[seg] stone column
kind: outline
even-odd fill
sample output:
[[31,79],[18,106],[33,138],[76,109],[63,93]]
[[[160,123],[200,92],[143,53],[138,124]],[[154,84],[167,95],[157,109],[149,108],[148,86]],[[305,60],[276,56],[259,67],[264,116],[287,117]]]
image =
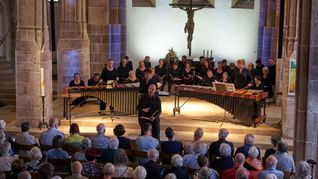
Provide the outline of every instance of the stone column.
[[89,41],[87,32],[86,15],[86,0],[62,0],[61,3],[61,20],[58,44],[57,47],[57,60],[58,82],[58,88],[59,92],[62,92],[64,88],[68,86],[69,83],[73,78],[74,73],[80,73],[81,77],[83,81],[87,82],[90,76],[90,70],[89,47]]
[[[318,148],[317,144],[318,132],[318,95],[317,91],[318,87],[318,60],[317,56],[318,52],[318,33],[317,29],[318,25],[318,3],[314,0],[300,0],[299,3],[299,39],[298,44],[297,67],[297,79],[296,112],[296,116],[294,148],[294,153],[295,161],[311,159],[318,160],[317,154]],[[315,175],[318,176],[318,171],[316,168]]]
[[40,121],[42,121],[42,105],[40,83],[40,69],[44,67],[45,75],[45,91],[46,95],[45,102],[45,120],[47,121],[52,114],[53,107],[52,94],[52,58],[50,49],[48,28],[47,23],[47,1],[39,0],[17,0],[17,14],[16,47],[16,102],[16,125],[19,126],[21,122],[28,121],[33,127],[38,126]]

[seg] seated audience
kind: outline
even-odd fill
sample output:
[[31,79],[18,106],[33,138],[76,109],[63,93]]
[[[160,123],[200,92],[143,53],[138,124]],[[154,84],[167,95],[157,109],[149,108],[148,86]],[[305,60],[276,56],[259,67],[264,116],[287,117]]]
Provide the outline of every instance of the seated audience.
[[209,149],[209,160],[211,165],[214,166],[214,161],[218,158],[220,158],[220,151],[219,153],[220,146],[222,143],[226,143],[230,145],[231,149],[231,156],[232,156],[234,152],[234,148],[233,143],[230,142],[226,140],[229,134],[228,130],[224,128],[221,128],[219,131],[218,138],[220,138],[216,141],[211,143]]
[[163,91],[165,85],[167,81],[167,70],[164,63],[163,59],[161,59],[160,58],[159,63],[155,68],[155,74],[159,76],[159,80],[161,83],[162,84],[160,88],[160,91]]
[[223,171],[232,168],[234,165],[231,153],[231,147],[230,145],[226,143],[222,143],[220,146],[219,153],[220,151],[220,158],[213,163],[215,164],[211,167],[219,171]]
[[9,142],[5,141],[5,143],[4,141],[0,147],[0,151],[1,155],[0,160],[0,171],[2,172],[6,172],[11,171],[12,162],[17,158],[12,157],[10,154],[11,148],[11,144]]
[[97,154],[96,149],[91,148],[87,150],[85,156],[88,161],[82,163],[82,175],[89,178],[94,177],[98,177],[102,176],[102,173],[104,165],[100,163],[97,163],[96,160]]
[[80,135],[80,132],[79,127],[77,123],[72,123],[74,124],[71,124],[69,132],[70,132],[70,136],[65,139],[65,145],[67,146],[80,147],[81,143],[84,138],[84,137]]
[[91,138],[91,144],[93,148],[104,149],[108,148],[108,139],[105,135],[106,130],[106,126],[102,123],[101,123],[96,126],[97,135],[96,135],[92,137]]
[[311,179],[311,169],[309,165],[306,161],[300,161],[296,163],[295,171],[295,175],[290,178],[292,179]]
[[44,163],[43,166],[42,164],[38,172],[41,178],[42,179],[61,179],[61,177],[57,176],[55,176],[53,177],[54,166],[52,164],[48,163]]
[[[255,138],[254,135],[250,134],[247,134],[244,139],[244,145],[238,148],[237,149],[235,153],[235,155],[238,153],[243,153],[247,159],[248,155],[248,152],[250,148],[254,145]],[[257,148],[259,152],[259,154],[257,158],[260,159],[262,158],[259,156],[261,156],[259,148]]]
[[271,142],[272,146],[271,148],[266,150],[265,152],[264,159],[266,160],[268,156],[269,156],[276,153],[277,149],[277,145],[280,140],[281,142],[281,137],[276,135],[272,135],[271,138]]
[[111,179],[115,171],[115,168],[113,164],[111,163],[106,163],[103,168],[103,172],[104,178],[102,179]]
[[201,179],[218,179],[218,177],[214,175],[213,171],[211,171],[213,170],[207,167],[204,167],[200,168],[200,169],[198,173],[198,178]]
[[41,133],[40,136],[39,141],[40,145],[52,146],[52,142],[54,137],[58,135],[60,135],[64,140],[64,134],[61,132],[57,130],[59,126],[59,120],[55,117],[54,117],[49,120],[49,129]]
[[177,154],[177,153],[181,154],[183,149],[183,145],[182,142],[176,140],[175,134],[174,130],[170,127],[169,127],[165,129],[165,134],[168,139],[168,141],[163,141],[161,144],[161,151],[166,153],[170,153]]
[[201,80],[200,85],[203,86],[208,86],[213,87],[213,82],[215,82],[215,79],[213,75],[213,71],[210,69],[208,69],[206,73],[206,77]]
[[116,136],[119,141],[119,147],[117,147],[125,150],[129,150],[131,149],[130,140],[124,136],[125,132],[126,132],[124,126],[122,124],[118,124],[118,126],[117,124],[113,130],[114,135]]
[[42,153],[40,149],[41,148],[35,147],[33,147],[29,152],[29,157],[31,161],[25,163],[25,168],[27,171],[34,172],[32,173],[38,172],[38,171],[42,164],[41,160],[42,158]]
[[166,179],[177,179],[176,175],[174,173],[170,173],[168,174],[163,178]]
[[[159,146],[159,142],[157,138],[152,137],[152,125],[150,123],[146,122],[143,127],[144,135],[140,136],[136,138],[136,144],[137,150],[141,151],[145,151],[146,153],[149,149],[158,148]],[[139,158],[139,163],[143,164],[148,162],[148,159],[144,158]]]
[[82,141],[81,147],[81,151],[75,153],[74,155],[74,159],[80,161],[87,161],[86,157],[85,156],[87,149],[91,148],[92,147],[91,144],[91,140],[88,138],[84,138]]
[[98,86],[100,83],[100,74],[98,73],[94,73],[92,78],[88,80],[87,85],[90,86]]
[[191,143],[186,143],[184,144],[183,155],[189,154],[192,154],[193,152],[193,144]]
[[73,162],[71,167],[72,173],[72,175],[65,178],[66,179],[89,179],[86,177],[82,176],[81,171],[82,173],[82,164],[78,161],[74,161],[76,162]]
[[23,171],[23,173],[22,171],[18,177],[18,179],[31,179],[32,177],[30,173],[31,172],[25,171]]
[[12,179],[18,179],[18,177],[20,174],[24,169],[24,161],[21,159],[15,159],[12,163],[11,167],[11,171],[7,178]]
[[111,139],[110,137],[109,144],[109,148],[103,150],[99,162],[104,163],[114,163],[114,157],[117,151],[118,151],[119,141],[117,138],[118,137],[112,137]]
[[235,179],[248,179],[249,177],[249,171],[243,167],[239,167],[241,168],[238,168],[236,172]]
[[[201,141],[203,137],[204,132],[202,128],[197,128],[194,132],[194,137],[192,142],[193,144],[199,142],[201,142]],[[208,146],[207,144],[202,142],[203,143],[205,151],[203,154],[207,154],[208,150]]]
[[143,165],[147,172],[147,174],[146,179],[150,179],[161,178],[163,170],[159,164],[157,162],[159,158],[159,151],[156,149],[149,149],[147,153],[149,161]]
[[141,81],[136,77],[136,76],[135,72],[131,70],[131,72],[130,70],[128,74],[128,78],[127,78],[122,82],[125,83],[136,83]]
[[283,141],[280,141],[278,144],[277,150],[275,156],[276,157],[278,162],[277,163],[277,170],[279,170],[285,172],[291,172],[295,171],[295,166],[294,161],[291,155],[290,157],[287,152],[288,152],[288,146],[287,142]]
[[184,165],[182,165],[186,168],[188,168],[198,170],[200,167],[197,161],[198,156],[201,154],[206,154],[206,150],[205,146],[203,142],[197,142],[193,144],[193,152],[192,154],[188,154],[183,156]]
[[59,135],[58,135],[53,138],[53,149],[50,149],[47,153],[47,158],[50,159],[68,159],[69,157],[68,153],[62,149],[63,143],[64,143],[62,137]]
[[[198,156],[197,161],[200,167],[200,168],[205,167],[209,167],[209,160],[207,156],[202,154]],[[218,172],[211,168],[210,168],[212,172],[212,178],[219,178],[219,176]]]
[[[234,162],[234,167],[233,167],[230,169],[224,170],[222,173],[221,178],[224,179],[231,179],[235,178],[236,173],[238,169],[239,168],[243,167],[243,166],[245,162],[245,158],[244,154],[240,153],[238,153],[235,155]],[[253,179],[252,173],[249,174],[249,179]]]
[[115,171],[113,177],[122,178],[129,178],[133,177],[133,168],[127,166],[129,162],[128,157],[126,153],[123,149],[119,149],[115,154],[114,159]]
[[266,175],[268,174],[272,174],[276,175],[278,179],[283,179],[284,175],[284,173],[283,172],[276,169],[277,164],[277,160],[275,156],[274,155],[270,155],[266,160],[266,170],[262,171],[258,176],[258,179],[266,179]]
[[[22,145],[37,145],[37,141],[36,141],[35,137],[29,134],[30,126],[29,122],[23,122],[21,125],[21,133],[16,134],[15,139],[15,143]],[[28,157],[27,156],[27,151],[19,150],[19,155]]]
[[249,149],[248,156],[248,157],[245,162],[244,167],[249,170],[252,171],[259,171],[263,170],[262,161],[257,159],[257,157],[259,154],[258,149],[254,146],[253,146]]
[[145,72],[146,68],[144,62],[145,61],[139,61],[139,67],[137,68],[135,73],[137,78],[139,79],[140,82],[144,77]]
[[172,156],[171,161],[171,168],[169,168],[169,169],[165,171],[165,175],[168,175],[170,173],[174,173],[178,179],[187,179],[188,175],[187,177],[187,169],[186,171],[183,167],[182,169],[183,165],[183,159],[181,155],[177,154],[176,154]]
[[147,175],[147,173],[146,169],[142,166],[137,166],[134,171],[134,177],[132,178],[137,179],[145,179]]

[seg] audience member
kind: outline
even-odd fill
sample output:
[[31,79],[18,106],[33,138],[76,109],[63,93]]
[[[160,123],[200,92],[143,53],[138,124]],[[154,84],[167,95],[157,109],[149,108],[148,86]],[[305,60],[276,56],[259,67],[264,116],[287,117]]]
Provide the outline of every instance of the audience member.
[[134,171],[134,177],[132,178],[137,179],[145,179],[147,175],[147,173],[146,169],[142,166],[137,166]]
[[[203,137],[204,132],[202,128],[197,128],[194,132],[194,138],[192,142],[193,144],[197,142],[201,142],[201,141]],[[207,154],[208,149],[208,145],[205,143],[203,143],[205,150],[206,151],[202,154]]]
[[230,142],[226,140],[229,134],[228,130],[224,128],[221,128],[219,131],[218,138],[220,138],[216,141],[211,143],[209,149],[209,160],[212,166],[214,162],[217,158],[220,158],[220,151],[219,153],[220,145],[223,143],[229,144],[231,148],[231,156],[232,156],[234,152],[234,148],[233,143]]
[[[200,168],[205,167],[209,167],[209,160],[207,156],[202,154],[200,154],[197,159],[198,165],[199,163]],[[219,176],[218,172],[211,168],[210,167],[212,174],[212,176],[210,177],[215,178],[219,178]]]
[[76,162],[73,162],[71,167],[72,173],[72,175],[65,178],[66,179],[89,179],[86,177],[82,176],[81,171],[82,173],[82,164],[78,161],[74,161]]
[[291,155],[290,157],[287,152],[288,152],[288,146],[287,142],[283,141],[280,141],[278,144],[277,150],[275,156],[276,157],[278,162],[277,165],[276,169],[285,172],[291,172],[295,171],[295,166],[294,161]]
[[31,174],[27,171],[23,171],[23,173],[22,171],[18,177],[18,179],[32,179],[32,178]]
[[41,160],[42,158],[42,153],[40,149],[41,148],[35,147],[34,147],[29,151],[28,155],[29,153],[29,159],[30,157],[31,161],[25,163],[25,168],[26,170],[34,173],[34,172],[38,172],[38,171],[42,164]]
[[59,120],[55,117],[54,117],[49,120],[49,129],[41,133],[40,136],[39,141],[40,145],[52,146],[52,142],[54,137],[58,135],[60,135],[64,140],[64,134],[61,132],[57,130],[59,125]]
[[[235,178],[237,170],[239,169],[237,168],[243,167],[243,166],[245,162],[245,158],[244,154],[240,153],[238,153],[235,155],[234,162],[234,167],[233,167],[230,169],[224,170],[221,176],[223,176],[220,178],[225,179],[231,179]],[[249,179],[252,179],[253,178],[252,174],[249,174]]]
[[[137,149],[137,150],[142,151],[148,151],[149,149],[158,148],[159,146],[159,142],[157,138],[152,137],[152,125],[150,123],[146,122],[144,125],[143,132],[144,130],[144,135],[137,137],[136,141]],[[139,163],[143,164],[148,162],[148,160],[144,158],[139,158]]]
[[102,153],[101,157],[99,162],[104,163],[109,163],[107,162],[114,163],[114,158],[115,154],[118,150],[119,140],[118,141],[117,137],[112,137],[111,139],[110,137],[109,144],[109,148],[103,150]]
[[265,179],[277,179],[277,176],[273,174],[267,174]]
[[309,165],[306,161],[300,161],[296,163],[295,175],[290,178],[294,179],[310,179],[311,177],[311,169]]
[[201,154],[207,154],[205,153],[206,149],[205,146],[203,142],[197,142],[193,144],[193,153],[189,154],[183,156],[184,166],[186,168],[188,168],[198,170],[200,167],[197,161],[198,156]]
[[104,179],[111,179],[115,171],[115,168],[113,164],[111,163],[106,163],[103,168],[103,171]]
[[176,154],[172,156],[171,161],[171,168],[169,168],[169,169],[165,171],[165,175],[169,175],[167,174],[171,173],[175,174],[178,179],[187,179],[187,172],[183,167],[182,169],[183,163],[183,159],[181,155],[177,154]]
[[[35,137],[29,134],[30,126],[29,122],[23,122],[21,125],[21,133],[16,134],[15,139],[15,143],[22,145],[37,145],[37,143]],[[26,156],[27,158],[27,151],[21,150],[19,150],[19,155],[22,156]]]
[[82,175],[89,178],[94,177],[98,177],[102,176],[102,173],[104,165],[96,162],[97,154],[98,156],[96,149],[92,148],[91,148],[87,150],[85,156],[88,161],[82,163]]
[[63,136],[58,135],[53,138],[53,149],[50,149],[47,153],[47,158],[50,159],[68,159],[69,157],[68,153],[62,149],[63,143],[64,143],[62,137]]
[[0,171],[2,172],[6,172],[11,171],[11,168],[12,162],[16,159],[10,155],[11,148],[11,144],[9,142],[5,141],[5,143],[4,141],[0,147],[0,151],[1,155],[0,160]]
[[259,171],[263,170],[263,168],[261,160],[258,160],[257,157],[259,154],[258,149],[254,146],[253,146],[249,149],[248,156],[248,157],[245,162],[244,165],[245,168],[251,171]]
[[118,138],[119,142],[119,147],[117,148],[121,148],[125,150],[129,150],[131,149],[130,140],[124,136],[125,132],[126,132],[124,126],[122,124],[118,124],[118,126],[117,124],[113,130],[114,135]]
[[[163,141],[161,144],[161,151],[166,153],[175,154],[182,154],[183,146],[182,142],[176,140],[175,134],[172,128],[170,127],[168,127],[165,131],[166,136],[168,139],[168,141]],[[162,161],[163,164],[170,164],[170,161]]]
[[207,167],[204,167],[200,168],[200,169],[198,173],[198,178],[201,179],[217,179],[218,177],[217,178],[214,174],[213,176],[213,172],[212,169],[211,169]]
[[55,176],[53,177],[54,166],[52,164],[48,163],[44,163],[43,166],[42,164],[38,172],[41,178],[42,179],[61,179],[61,177],[57,176]]
[[86,150],[92,147],[91,142],[92,141],[88,138],[84,138],[81,143],[82,143],[81,146],[81,151],[75,153],[74,155],[74,159],[76,160],[83,161],[87,161],[86,157],[85,156]]
[[91,144],[93,148],[104,149],[108,148],[109,146],[108,142],[109,142],[107,137],[105,135],[106,130],[106,126],[102,123],[101,123],[96,126],[97,135],[93,136],[91,139]]
[[276,169],[277,163],[278,162],[275,156],[274,155],[270,155],[266,160],[266,170],[262,171],[258,176],[258,179],[266,179],[266,175],[268,174],[272,174],[276,175],[278,179],[283,179],[284,175],[284,173],[283,172]]
[[[235,155],[238,153],[243,153],[247,159],[248,155],[248,152],[250,148],[254,145],[255,138],[253,134],[247,134],[244,139],[244,145],[238,148],[237,149],[235,153]],[[259,152],[259,154],[257,158],[260,159],[262,158],[259,156],[261,156],[259,148],[257,148]]]
[[84,137],[80,135],[80,132],[79,127],[77,123],[72,123],[74,124],[71,124],[69,132],[70,132],[70,136],[65,139],[65,145],[77,147],[80,147],[81,143],[84,138]]
[[24,161],[21,159],[15,159],[12,163],[11,167],[11,171],[7,178],[12,179],[18,179],[18,177],[23,170],[24,168]]
[[143,165],[147,172],[147,174],[146,179],[150,179],[161,178],[163,173],[162,174],[163,170],[161,167],[157,162],[159,158],[159,151],[156,149],[149,149],[147,153],[149,161],[147,163]]
[[185,143],[184,146],[184,150],[183,148],[184,152],[183,155],[190,154],[194,153],[193,152],[193,144],[191,143]]
[[126,153],[123,149],[119,149],[115,154],[114,159],[115,171],[113,177],[122,178],[129,178],[133,177],[133,168],[127,166],[129,162],[128,157]]
[[276,135],[272,135],[271,138],[271,142],[272,146],[271,148],[266,150],[265,152],[264,159],[266,160],[268,156],[269,156],[276,153],[277,149],[277,145],[280,140],[281,142],[281,137]]
[[243,167],[239,167],[241,168],[238,168],[235,176],[235,179],[248,179],[249,178],[249,174],[248,170]]
[[229,144],[223,143],[220,146],[219,153],[220,151],[220,158],[216,160],[215,161],[213,166],[212,164],[212,168],[213,168],[219,171],[224,171],[224,170],[232,168],[234,165],[233,160],[231,154],[231,146]]
[[176,175],[174,173],[170,173],[166,175],[164,179],[177,179]]

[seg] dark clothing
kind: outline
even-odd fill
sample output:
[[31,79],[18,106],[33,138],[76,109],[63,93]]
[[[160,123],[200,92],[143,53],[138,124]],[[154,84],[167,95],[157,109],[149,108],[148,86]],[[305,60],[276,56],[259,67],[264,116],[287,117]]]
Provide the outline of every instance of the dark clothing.
[[162,85],[161,85],[160,89],[162,92],[167,81],[167,71],[166,67],[163,66],[161,69],[158,64],[155,68],[155,72],[157,76],[158,75],[160,77],[160,81]]
[[[75,99],[72,103],[72,105],[80,105],[85,103],[86,97],[82,96],[83,97],[79,97]],[[69,84],[69,87],[84,87],[85,85],[85,84],[81,79],[80,84],[75,84],[73,79]]]
[[148,83],[146,83],[146,79],[142,79],[140,83],[139,90],[138,92],[143,94],[147,94],[148,93],[148,89],[151,84],[155,84],[157,87],[157,82],[159,82],[157,77],[156,76],[152,77],[151,79],[149,79]]
[[261,62],[260,64],[257,64],[255,69],[256,71],[255,70],[256,74],[256,75],[261,76],[263,76],[263,74],[262,70],[264,66]]
[[262,82],[264,85],[264,91],[268,92],[268,96],[270,99],[273,95],[273,90],[272,85],[273,87],[273,81],[271,81],[270,76],[269,78],[269,74],[268,76],[264,78],[263,76],[262,81]]
[[69,87],[81,87],[85,86],[84,80],[83,82],[81,79],[80,84],[75,84],[73,79],[69,84]]
[[236,65],[234,69],[233,67],[233,69],[229,68],[228,75],[230,78],[232,76],[234,71],[239,68],[236,67]]
[[217,81],[221,80],[222,78],[223,71],[220,73],[217,72],[217,67],[214,72],[214,75]]
[[130,150],[131,149],[130,140],[127,138],[123,136],[118,136],[120,137],[117,137],[119,141],[119,146],[117,147],[125,150]]
[[250,70],[251,76],[252,74],[253,82],[256,75],[257,77],[257,73],[255,69],[253,68],[254,69]]
[[150,161],[145,164],[144,163],[144,168],[145,168],[147,172],[146,179],[157,179],[161,178],[162,174],[163,174],[163,170],[159,164],[151,160]]
[[212,168],[218,171],[221,171],[232,168],[234,166],[234,162],[233,161],[232,156],[228,156],[230,157],[223,157],[219,159],[217,159],[214,166],[212,164]]
[[140,70],[138,67],[138,70],[137,68],[135,73],[137,78],[141,81],[144,77],[145,72]]
[[92,77],[90,80],[89,78],[87,85],[90,86],[95,86],[99,84],[99,81],[94,81],[94,80]]
[[139,79],[137,77],[136,80],[133,81],[133,80],[127,78],[127,79],[122,82],[125,83],[135,83],[139,82]]
[[117,71],[116,68],[112,68],[114,69],[111,71],[106,68],[108,67],[105,67],[102,71],[101,75],[101,79],[102,79],[104,83],[108,81],[109,80],[116,80],[117,75]]
[[222,143],[226,143],[226,144],[230,145],[231,149],[231,156],[233,156],[234,152],[234,146],[232,142],[229,142],[223,139],[218,139],[220,140],[211,143],[209,149],[209,157],[211,156],[220,157],[220,154],[219,149]]
[[132,61],[128,61],[127,66],[128,66],[130,71],[133,70],[133,65]]
[[[137,107],[138,113],[138,121],[141,127],[141,129],[143,128],[144,124],[144,123],[149,122],[152,124],[152,136],[157,139],[160,140],[160,123],[161,105],[161,101],[159,97],[160,96],[155,95],[151,97],[147,94],[144,94],[140,99]],[[145,117],[149,118],[152,117],[155,119],[152,121],[141,118],[141,117]],[[145,112],[144,113],[143,108],[150,108],[149,112]],[[141,133],[143,133],[142,129],[141,131]]]
[[191,85],[193,85],[194,81],[194,75],[193,70],[188,71],[184,70],[183,71],[183,75],[182,75],[183,77],[182,84]]
[[[237,149],[234,155],[234,157],[237,153],[241,153],[244,154],[244,155],[247,159],[248,155],[248,153],[249,149],[254,145],[248,144],[246,144],[238,148]],[[259,152],[259,154],[257,158],[260,159],[261,159],[261,155],[260,150],[257,146],[257,148]]]
[[265,152],[264,159],[266,160],[270,155],[274,155],[276,152],[276,150],[271,148],[272,149],[267,149]]
[[[165,141],[161,143],[161,151],[166,153],[175,154],[181,154],[183,149],[183,145],[182,142],[178,141]],[[171,164],[171,160],[165,160],[161,162],[163,163],[161,164]]]
[[168,91],[170,94],[171,88],[173,83],[179,84],[182,82],[179,80],[174,80],[174,78],[177,78],[182,79],[182,71],[178,66],[178,68],[174,70],[175,69],[171,68],[170,67],[167,79],[168,83]]
[[130,68],[127,64],[124,68],[122,65],[120,65],[117,70],[118,77],[119,79],[119,83],[124,83],[122,82],[128,78],[129,70],[130,72]]
[[148,62],[144,61],[145,67],[147,68],[151,68],[151,62],[149,60]]
[[164,176],[168,175],[170,173],[174,173],[176,175],[177,179],[187,179],[188,177],[187,170],[181,167],[173,167],[169,169],[165,171],[165,172]]
[[101,156],[98,160],[98,163],[114,163],[114,158],[115,154],[117,151],[117,149],[105,149],[104,151],[103,149]]
[[206,77],[202,79],[200,83],[201,86],[209,86],[213,87],[213,82],[215,82],[215,78],[214,77],[210,78]]
[[234,70],[232,75],[231,78],[233,80],[235,87],[236,88],[241,89],[246,87],[249,83],[252,84],[253,84],[253,81],[252,76],[250,72],[250,71],[247,70],[249,69],[243,68],[241,72],[240,71],[238,68],[235,70]]
[[258,86],[256,86],[255,82],[252,87],[249,89],[258,90],[264,90],[264,84],[262,83]]
[[269,77],[272,82],[272,85],[275,85],[276,77],[276,64],[272,65],[270,65],[268,66],[269,72]]

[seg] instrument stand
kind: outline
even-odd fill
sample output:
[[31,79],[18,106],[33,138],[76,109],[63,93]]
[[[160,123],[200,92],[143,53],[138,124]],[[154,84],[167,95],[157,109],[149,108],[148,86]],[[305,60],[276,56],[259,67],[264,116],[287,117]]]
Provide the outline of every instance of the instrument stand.
[[224,122],[227,121],[226,118],[226,110],[224,110],[224,117],[220,126],[220,129],[222,127]]
[[48,128],[48,124],[45,120],[45,97],[47,96],[43,95],[45,96],[41,96],[42,100],[42,122],[39,123],[39,126],[40,130],[45,129],[43,128]]
[[[108,118],[110,118],[113,123],[114,119],[120,119],[120,117],[118,117],[114,116],[114,112],[115,112],[114,108],[111,104],[109,108],[110,108],[110,114],[106,115],[110,117]],[[104,117],[101,119],[107,119],[108,117]]]

